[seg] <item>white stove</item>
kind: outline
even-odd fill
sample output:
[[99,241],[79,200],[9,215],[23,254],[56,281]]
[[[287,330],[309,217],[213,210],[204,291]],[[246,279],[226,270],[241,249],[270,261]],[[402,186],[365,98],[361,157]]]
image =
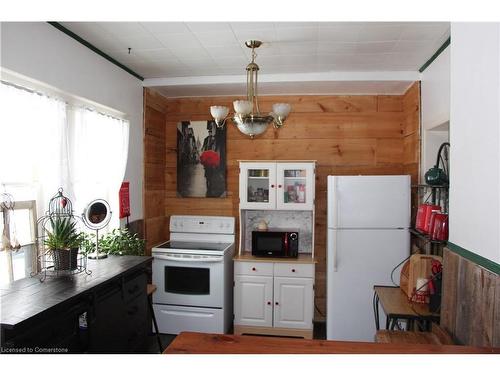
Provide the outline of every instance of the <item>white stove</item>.
[[226,333],[231,326],[233,305],[232,296],[233,272],[232,258],[234,253],[235,230],[235,221],[233,217],[209,216],[170,216],[170,240],[152,249],[153,261],[153,282],[158,288],[153,297],[153,305],[160,333],[177,334],[184,331],[215,333]]

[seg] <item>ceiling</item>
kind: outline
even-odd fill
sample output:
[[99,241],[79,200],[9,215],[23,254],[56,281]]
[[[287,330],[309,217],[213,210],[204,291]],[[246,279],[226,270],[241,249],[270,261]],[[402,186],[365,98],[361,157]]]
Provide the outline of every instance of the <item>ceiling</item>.
[[245,81],[245,67],[250,58],[250,50],[243,44],[251,39],[263,40],[263,44],[257,51],[257,62],[260,66],[259,89],[261,94],[295,93],[314,94],[374,94],[401,94],[418,75],[418,70],[450,36],[450,24],[446,22],[63,22],[62,25],[145,78],[144,86],[156,87],[159,91],[169,96],[240,95],[244,93]]

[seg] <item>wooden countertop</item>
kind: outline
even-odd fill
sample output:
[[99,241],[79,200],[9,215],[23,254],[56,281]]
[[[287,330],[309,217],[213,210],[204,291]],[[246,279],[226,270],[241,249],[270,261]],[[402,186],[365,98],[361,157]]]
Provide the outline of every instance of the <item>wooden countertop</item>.
[[434,313],[429,311],[429,305],[418,303],[408,301],[408,297],[406,295],[399,287],[391,286],[374,286],[374,290],[378,296],[382,307],[386,315],[390,317],[410,318],[418,316],[427,317],[439,317],[439,313]]
[[167,348],[163,353],[168,354],[464,354],[469,353],[473,354],[500,353],[500,348],[484,348],[454,345],[401,344],[394,344],[338,341],[316,340],[254,336],[248,336],[181,332]]
[[18,325],[38,316],[55,307],[74,300],[84,293],[89,291],[105,282],[113,280],[139,268],[148,266],[153,258],[146,256],[108,256],[107,258],[98,260],[88,260],[87,268],[93,272],[89,275],[84,272],[67,277],[47,277],[44,282],[40,282],[39,276],[25,278],[0,286],[1,304],[1,317],[0,326],[5,329],[13,329]]
[[257,257],[252,255],[248,252],[243,252],[245,253],[235,255],[233,258],[234,261],[257,262],[272,262],[295,263],[313,264],[317,263],[317,259],[313,258],[311,253],[300,253],[297,258],[270,257]]

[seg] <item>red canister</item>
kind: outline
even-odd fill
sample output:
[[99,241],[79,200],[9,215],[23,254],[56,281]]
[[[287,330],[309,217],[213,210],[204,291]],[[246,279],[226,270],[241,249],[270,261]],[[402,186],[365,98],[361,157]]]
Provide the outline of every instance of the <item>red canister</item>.
[[431,215],[433,211],[438,211],[442,208],[440,206],[436,205],[428,204],[426,207],[424,221],[424,226],[422,231],[425,233],[429,233],[430,229],[430,225]]
[[447,241],[448,239],[448,215],[443,213],[437,213],[435,216],[434,223],[434,227],[430,237],[433,240],[443,241]]
[[424,230],[425,224],[425,216],[426,208],[428,204],[423,204],[419,205],[416,217],[416,221],[415,226],[417,230],[422,231]]
[[441,212],[438,210],[432,210],[429,223],[429,228],[428,233],[431,237],[432,236],[435,224],[436,213],[437,214]]

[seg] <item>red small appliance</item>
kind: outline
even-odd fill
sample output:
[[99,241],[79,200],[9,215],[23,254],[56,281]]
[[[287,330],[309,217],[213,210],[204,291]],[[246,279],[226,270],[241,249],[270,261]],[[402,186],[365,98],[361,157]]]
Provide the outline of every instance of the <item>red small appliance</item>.
[[431,240],[446,241],[448,240],[448,214],[442,213],[436,213],[435,215],[433,228],[431,234],[430,232],[430,236]]
[[416,223],[416,229],[425,233],[429,233],[429,227],[431,216],[432,211],[435,210],[439,211],[441,208],[440,206],[427,203],[420,205],[417,212]]
[[431,213],[431,215],[429,223],[429,228],[428,232],[429,236],[432,236],[433,231],[435,223],[436,214],[440,213],[440,211],[438,210],[433,210]]
[[420,204],[418,208],[416,217],[416,221],[415,226],[417,230],[422,231],[423,231],[424,227],[424,225],[425,213],[427,204]]

